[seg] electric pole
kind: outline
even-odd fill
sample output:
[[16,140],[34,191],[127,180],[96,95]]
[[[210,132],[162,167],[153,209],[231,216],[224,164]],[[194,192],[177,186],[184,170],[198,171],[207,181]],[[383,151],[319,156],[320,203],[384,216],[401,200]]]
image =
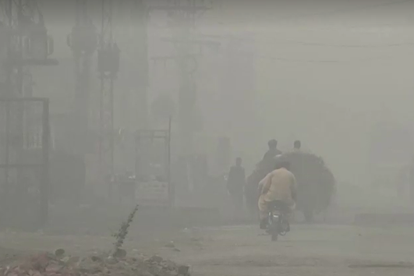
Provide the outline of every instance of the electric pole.
[[137,92],[136,90],[137,97],[135,97],[136,101],[136,109],[134,113],[137,123],[137,129],[148,128],[148,91],[149,80],[148,48],[148,36],[147,32],[148,10],[143,0],[133,0],[133,6],[131,14],[131,19],[133,27],[133,38],[136,43],[134,48],[136,48],[137,64],[138,68],[137,73]]
[[99,155],[100,175],[105,184],[110,185],[111,180],[114,176],[114,158],[115,144],[114,121],[114,82],[119,71],[120,51],[113,37],[112,21],[113,11],[113,4],[112,0],[101,0],[101,30],[98,47],[98,70],[100,81],[100,99],[99,116],[100,120],[99,125]]
[[93,24],[88,14],[87,4],[88,0],[76,0],[76,21],[71,33],[68,37],[68,46],[72,49],[75,66],[74,70],[75,76],[75,100],[73,112],[73,124],[76,128],[71,132],[76,136],[71,138],[71,140],[74,144],[71,151],[78,153],[76,154],[84,155],[88,148],[86,143],[88,136],[89,129],[88,122],[90,118],[89,114],[90,106],[90,78],[92,58],[97,48],[98,39],[96,27]]
[[[221,95],[221,104],[222,116],[221,118],[223,125],[222,133],[226,133],[231,134],[232,140],[236,143],[234,146],[241,149],[251,144],[257,131],[253,131],[257,125],[255,111],[255,92],[256,87],[255,72],[255,42],[253,38],[239,35],[229,35],[224,37],[224,46],[222,60],[224,63],[221,67],[223,71],[221,75],[222,88]],[[234,107],[233,112],[227,113],[227,107],[236,101],[238,105]],[[231,133],[228,132],[232,129]]]
[[171,4],[153,6],[151,9],[160,10],[165,10],[168,16],[171,20],[171,27],[174,34],[173,37],[165,39],[169,42],[173,44],[176,52],[175,56],[158,57],[154,60],[173,60],[177,63],[180,77],[180,84],[178,100],[178,119],[181,145],[180,152],[184,155],[191,155],[193,152],[193,135],[196,130],[200,126],[201,122],[196,120],[199,115],[197,108],[197,91],[195,76],[197,70],[198,64],[197,56],[201,55],[197,51],[203,46],[214,44],[215,42],[197,39],[196,34],[196,18],[206,11],[212,8],[212,4],[207,5],[207,1],[197,0],[191,0],[183,2],[175,1]]

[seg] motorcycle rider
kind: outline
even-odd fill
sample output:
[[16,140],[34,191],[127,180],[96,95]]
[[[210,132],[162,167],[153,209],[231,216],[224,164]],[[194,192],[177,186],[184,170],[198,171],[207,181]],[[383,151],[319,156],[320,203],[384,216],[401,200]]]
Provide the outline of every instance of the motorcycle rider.
[[[268,220],[269,208],[269,204],[278,201],[285,203],[288,208],[290,213],[293,211],[296,205],[296,179],[292,172],[290,172],[290,163],[285,161],[279,161],[276,166],[274,170],[265,177],[259,184],[259,189],[261,193],[259,198],[258,205],[260,213],[260,229],[266,229]],[[289,214],[286,215],[289,217]]]

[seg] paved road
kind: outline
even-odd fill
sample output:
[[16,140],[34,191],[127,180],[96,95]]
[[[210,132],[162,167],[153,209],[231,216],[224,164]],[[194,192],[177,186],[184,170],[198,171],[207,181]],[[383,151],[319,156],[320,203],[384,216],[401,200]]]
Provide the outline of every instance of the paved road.
[[257,227],[246,226],[202,230],[194,235],[199,237],[201,248],[197,250],[183,249],[181,256],[177,254],[174,259],[192,264],[193,268],[193,275],[236,275],[241,276],[246,275],[296,275],[330,275],[414,275],[414,249],[414,229],[406,228],[359,228],[351,226],[295,226],[290,234],[276,242],[270,242],[270,236],[260,236]]

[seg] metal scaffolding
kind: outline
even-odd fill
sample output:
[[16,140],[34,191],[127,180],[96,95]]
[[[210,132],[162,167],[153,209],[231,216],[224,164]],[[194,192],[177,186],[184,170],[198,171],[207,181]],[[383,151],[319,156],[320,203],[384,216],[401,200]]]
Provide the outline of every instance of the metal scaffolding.
[[42,13],[36,1],[26,0],[20,0],[16,1],[10,0],[3,0],[1,4],[1,8],[4,15],[3,22],[6,25],[2,26],[8,29],[8,34],[0,39],[7,41],[7,61],[5,64],[6,79],[5,81],[3,95],[22,97],[26,96],[24,91],[25,77],[31,78],[31,74],[26,66],[31,65],[38,65],[42,66],[51,65],[57,65],[58,61],[48,58],[53,52],[53,39],[47,34],[47,30],[44,22]]
[[[4,17],[0,19],[3,24],[0,40],[6,48],[5,55],[1,56],[4,75],[2,80],[0,94],[3,107],[1,111],[6,113],[0,126],[0,131],[4,137],[0,143],[0,148],[4,150],[3,175],[1,182],[2,196],[6,197],[10,203],[16,197],[20,197],[27,193],[23,187],[27,186],[40,189],[40,217],[36,217],[37,223],[43,224],[47,222],[48,212],[49,171],[48,173],[49,143],[50,134],[48,118],[49,114],[48,105],[48,99],[33,98],[32,87],[33,81],[28,66],[39,66],[58,65],[57,61],[48,57],[53,53],[53,40],[48,34],[40,8],[35,0],[3,0],[0,6]],[[39,178],[39,170],[31,168],[38,166],[27,164],[33,154],[42,153],[41,163],[42,167]],[[36,106],[39,101],[42,105],[41,111],[36,113]],[[39,132],[43,143],[33,143],[39,136]],[[14,194],[8,194],[8,188],[14,188]],[[34,205],[27,208],[36,208]]]

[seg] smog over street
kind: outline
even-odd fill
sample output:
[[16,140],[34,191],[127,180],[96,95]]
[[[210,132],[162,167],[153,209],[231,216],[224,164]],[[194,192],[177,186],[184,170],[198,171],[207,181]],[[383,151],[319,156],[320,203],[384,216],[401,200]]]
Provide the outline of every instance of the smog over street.
[[163,276],[232,275],[413,275],[414,271],[414,137],[414,80],[414,18],[414,0],[347,1],[331,0],[232,0],[0,0],[0,275],[159,275]]

